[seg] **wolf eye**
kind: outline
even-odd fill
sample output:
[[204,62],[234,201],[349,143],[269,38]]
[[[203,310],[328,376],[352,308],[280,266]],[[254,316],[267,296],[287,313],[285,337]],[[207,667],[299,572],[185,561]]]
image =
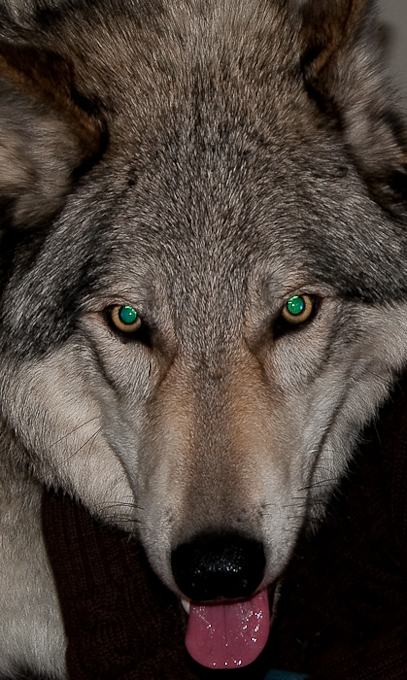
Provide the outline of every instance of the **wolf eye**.
[[314,308],[314,299],[310,296],[305,294],[303,295],[296,295],[291,297],[285,304],[282,310],[282,316],[284,320],[291,324],[300,324],[308,320],[312,313]]
[[133,333],[139,329],[142,323],[142,322],[136,310],[129,305],[120,306],[116,305],[109,310],[111,320],[114,326],[119,330],[125,333]]

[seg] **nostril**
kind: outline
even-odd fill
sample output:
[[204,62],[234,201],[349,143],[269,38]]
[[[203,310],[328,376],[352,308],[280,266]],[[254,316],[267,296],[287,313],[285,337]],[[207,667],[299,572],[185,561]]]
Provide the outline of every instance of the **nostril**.
[[220,598],[231,599],[248,598],[258,587],[263,579],[266,562],[262,543],[258,541],[233,532],[234,533],[207,533],[199,535],[189,542],[180,545],[173,551],[171,561],[174,578],[182,593],[192,600],[199,602],[212,601]]

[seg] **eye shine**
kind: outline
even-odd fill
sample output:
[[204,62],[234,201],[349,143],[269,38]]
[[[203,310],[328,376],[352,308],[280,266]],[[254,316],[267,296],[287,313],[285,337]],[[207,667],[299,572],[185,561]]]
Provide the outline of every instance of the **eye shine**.
[[289,299],[285,304],[282,310],[282,316],[288,323],[296,325],[303,323],[309,319],[313,311],[314,305],[313,299],[310,295],[304,294],[302,295],[295,295],[289,298]]
[[125,324],[133,324],[136,320],[139,317],[135,309],[131,307],[131,306],[127,305],[120,308],[118,314],[121,321]]
[[110,314],[113,325],[119,330],[126,333],[134,333],[139,329],[142,323],[137,311],[131,305],[125,305],[121,306],[117,305],[110,309]]
[[305,306],[305,302],[303,297],[295,295],[289,299],[286,305],[287,311],[291,314],[296,315],[301,314],[304,310]]

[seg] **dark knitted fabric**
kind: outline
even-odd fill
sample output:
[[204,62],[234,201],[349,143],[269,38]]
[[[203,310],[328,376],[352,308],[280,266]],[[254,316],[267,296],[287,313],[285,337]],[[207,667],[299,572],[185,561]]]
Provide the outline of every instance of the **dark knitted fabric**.
[[[248,669],[229,671],[237,678],[261,679],[267,667],[310,673],[311,680],[407,680],[407,378],[400,382],[387,406],[382,410],[379,423],[368,431],[348,475],[330,506],[327,519],[315,537],[302,537],[285,576],[269,643],[258,662]],[[67,662],[71,680],[151,680],[172,680],[217,677],[220,671],[203,670],[189,660],[184,648],[184,616],[175,599],[151,572],[141,548],[123,534],[101,526],[92,520],[85,510],[60,494],[47,494],[44,499],[44,534],[60,597],[68,640]]]
[[44,532],[49,556],[55,574],[68,641],[67,663],[71,680],[152,680],[158,678],[193,678],[187,667],[187,654],[183,649],[184,629],[184,617],[176,599],[161,583],[149,568],[144,554],[138,545],[122,532],[111,530],[96,523],[84,509],[61,494],[55,495],[46,495],[43,505]]

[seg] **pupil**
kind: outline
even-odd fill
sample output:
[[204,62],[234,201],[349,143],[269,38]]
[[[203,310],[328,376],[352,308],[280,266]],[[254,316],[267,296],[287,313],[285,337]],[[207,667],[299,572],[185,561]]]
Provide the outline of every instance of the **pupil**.
[[128,306],[123,306],[119,311],[119,316],[122,322],[129,325],[133,323],[137,318],[137,313],[132,307],[127,305]]
[[287,303],[287,308],[290,313],[294,315],[298,315],[302,313],[305,307],[305,302],[302,297],[298,296],[292,296]]

